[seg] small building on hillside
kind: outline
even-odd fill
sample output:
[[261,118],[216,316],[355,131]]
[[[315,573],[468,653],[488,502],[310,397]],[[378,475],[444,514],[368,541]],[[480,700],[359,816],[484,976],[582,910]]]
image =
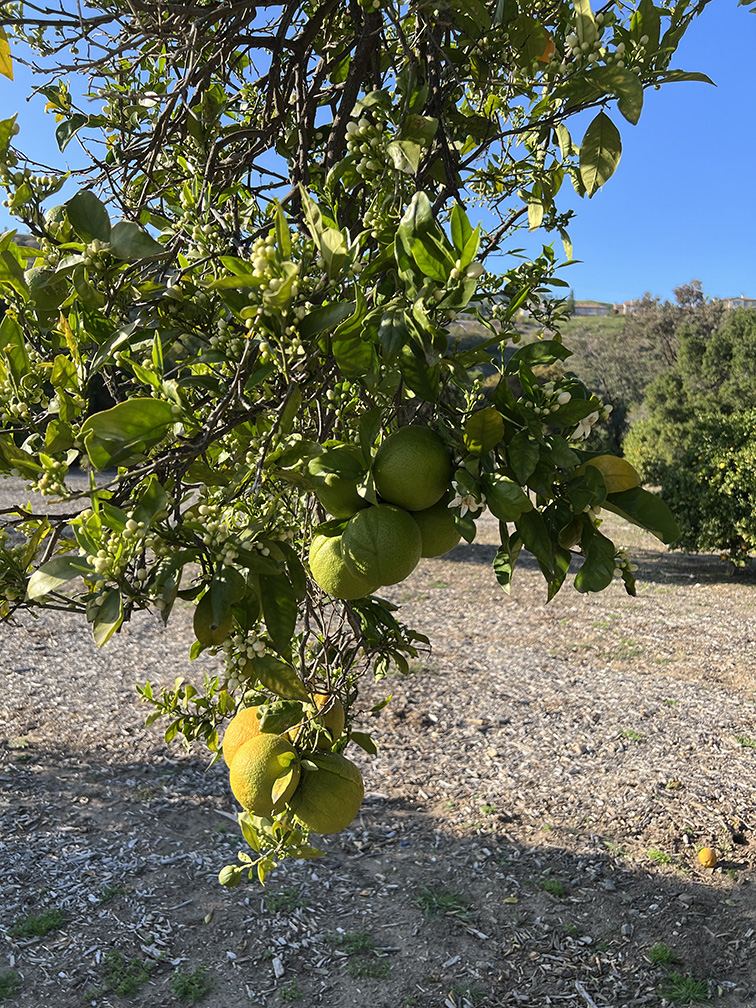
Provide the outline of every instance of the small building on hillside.
[[614,313],[614,306],[608,303],[586,300],[582,300],[574,302],[573,317],[598,316],[606,316]]
[[756,298],[748,298],[745,294],[741,294],[740,296],[722,299],[723,306],[728,309],[745,308],[752,310],[756,310]]

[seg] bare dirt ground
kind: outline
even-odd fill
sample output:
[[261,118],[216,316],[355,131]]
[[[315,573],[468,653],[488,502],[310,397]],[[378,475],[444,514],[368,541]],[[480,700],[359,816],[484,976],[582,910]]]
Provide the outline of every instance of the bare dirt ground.
[[[350,830],[322,840],[324,859],[281,866],[263,889],[255,882],[229,891],[217,885],[217,872],[242,846],[222,763],[207,771],[204,753],[163,744],[158,724],[146,729],[134,682],[170,683],[177,674],[198,682],[214,659],[189,663],[190,613],[182,609],[168,628],[143,615],[100,652],[79,620],[53,614],[0,627],[2,690],[2,884],[0,1000],[24,1006],[174,1006],[201,997],[206,1008],[295,1003],[340,1008],[457,1008],[483,1006],[622,1008],[708,1002],[728,1008],[756,1005],[756,629],[753,580],[730,577],[717,557],[668,554],[652,539],[613,519],[612,529],[640,563],[639,598],[628,598],[618,584],[599,596],[581,597],[568,585],[549,606],[535,564],[526,556],[510,598],[501,592],[491,572],[495,527],[483,521],[478,541],[422,566],[391,594],[406,620],[431,636],[435,650],[408,675],[367,684],[364,708],[393,693],[382,714],[361,720],[382,746],[374,759],[350,752],[363,766],[368,796]],[[22,936],[18,925],[48,911],[57,925],[44,936]],[[699,865],[697,849],[715,845],[721,860],[714,870]]]

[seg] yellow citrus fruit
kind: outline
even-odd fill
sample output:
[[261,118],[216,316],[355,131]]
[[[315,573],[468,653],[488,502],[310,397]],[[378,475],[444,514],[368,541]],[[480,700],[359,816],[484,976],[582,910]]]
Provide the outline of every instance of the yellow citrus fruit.
[[639,475],[632,465],[624,459],[606,454],[590,459],[577,470],[577,475],[585,471],[586,466],[593,466],[600,471],[604,479],[608,493],[618,493],[641,485],[641,480]]
[[230,783],[232,792],[242,807],[257,815],[267,817],[283,808],[294,792],[299,782],[300,774],[299,758],[293,746],[278,735],[261,733],[245,741],[235,753],[230,765]]
[[330,739],[323,733],[319,734],[317,747],[321,749],[330,749],[334,742],[343,734],[345,726],[345,713],[343,705],[340,699],[332,694],[324,693],[317,693],[312,696],[317,713],[289,729],[286,735],[293,743],[304,723],[311,723],[316,727],[324,727],[330,733]]
[[257,716],[258,706],[252,706],[238,711],[227,727],[223,738],[222,749],[224,759],[229,769],[235,753],[246,741],[260,734],[260,720]]
[[422,538],[418,525],[407,511],[391,505],[376,505],[360,511],[349,520],[342,536],[342,550],[344,561],[354,575],[380,585],[392,585],[405,579],[418,564],[422,550]]
[[451,457],[441,438],[429,428],[416,425],[409,425],[398,429],[385,440],[377,452],[373,465],[373,476],[377,493],[386,501],[410,511],[419,511],[430,507],[438,501],[449,488],[452,475]]
[[372,593],[379,585],[379,580],[366,578],[348,568],[342,550],[342,536],[330,536],[316,535],[311,544],[309,554],[309,567],[313,578],[323,590],[334,597],[349,600],[363,597]]
[[[352,822],[358,812],[364,796],[364,784],[358,767],[344,756],[333,753],[316,753],[308,756],[303,764],[299,786],[289,801],[290,810],[307,826],[315,832],[323,834],[339,832]],[[311,768],[308,763],[314,764],[315,769]]]
[[700,863],[707,868],[714,868],[718,862],[718,856],[715,850],[708,847],[704,847],[699,851],[698,856]]
[[447,505],[446,496],[438,503],[427,509],[411,513],[420,530],[422,542],[421,556],[426,558],[440,556],[451,550],[459,543],[461,536],[455,524],[453,514]]

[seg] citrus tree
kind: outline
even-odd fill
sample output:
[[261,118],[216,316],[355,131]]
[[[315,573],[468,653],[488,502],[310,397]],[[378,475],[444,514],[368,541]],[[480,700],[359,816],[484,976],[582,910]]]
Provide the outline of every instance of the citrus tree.
[[[5,2],[0,67],[8,76],[19,59],[37,67],[61,152],[78,145],[86,161],[72,196],[55,199],[73,173],[34,166],[23,155],[15,116],[0,122],[0,174],[10,211],[34,240],[22,242],[12,230],[0,238],[0,282],[6,307],[0,328],[0,470],[64,507],[22,504],[5,512],[0,569],[1,616],[47,608],[79,612],[101,646],[138,610],[153,610],[167,621],[177,600],[195,607],[192,660],[206,650],[223,653],[225,672],[200,684],[188,674],[172,688],[138,687],[169,741],[179,734],[220,754],[219,732],[231,717],[226,758],[250,852],[220,874],[227,885],[256,870],[261,879],[284,856],[314,856],[307,833],[341,830],[358,811],[363,784],[346,746],[376,747],[355,721],[361,676],[402,669],[428,640],[403,624],[380,590],[407,577],[419,560],[475,538],[477,517],[488,508],[502,533],[492,573],[506,591],[522,548],[536,555],[550,600],[561,587],[574,553],[584,558],[573,583],[579,592],[601,591],[617,576],[634,592],[629,560],[601,530],[600,510],[607,507],[670,542],[678,531],[663,502],[643,489],[629,464],[584,447],[592,427],[610,409],[572,373],[558,327],[565,307],[559,257],[570,258],[569,214],[558,207],[563,184],[590,198],[609,179],[621,158],[620,122],[637,123],[647,89],[702,76],[672,67],[676,46],[707,0],[629,6],[610,0],[594,13],[588,0],[445,0],[400,4],[385,0],[321,0],[265,5],[245,0],[185,4],[115,0],[81,6],[61,0],[60,7]],[[479,317],[489,336],[472,347],[449,338],[448,324],[459,312]],[[517,228],[541,229],[557,240],[530,259],[511,251]],[[520,311],[540,326],[541,338],[512,350]],[[486,397],[477,365],[494,362],[500,380]],[[91,473],[86,491],[68,477],[74,467]],[[499,273],[486,271],[491,253],[505,257]]]

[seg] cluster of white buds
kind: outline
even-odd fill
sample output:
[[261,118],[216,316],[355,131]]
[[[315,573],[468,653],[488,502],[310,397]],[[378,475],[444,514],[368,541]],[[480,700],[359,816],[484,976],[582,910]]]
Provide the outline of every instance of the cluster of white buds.
[[358,174],[365,180],[376,176],[384,171],[387,156],[385,150],[388,140],[385,130],[385,125],[383,121],[378,120],[378,109],[371,110],[376,120],[375,124],[364,116],[349,122],[346,127],[347,139],[347,151],[355,157],[356,161],[355,167]]

